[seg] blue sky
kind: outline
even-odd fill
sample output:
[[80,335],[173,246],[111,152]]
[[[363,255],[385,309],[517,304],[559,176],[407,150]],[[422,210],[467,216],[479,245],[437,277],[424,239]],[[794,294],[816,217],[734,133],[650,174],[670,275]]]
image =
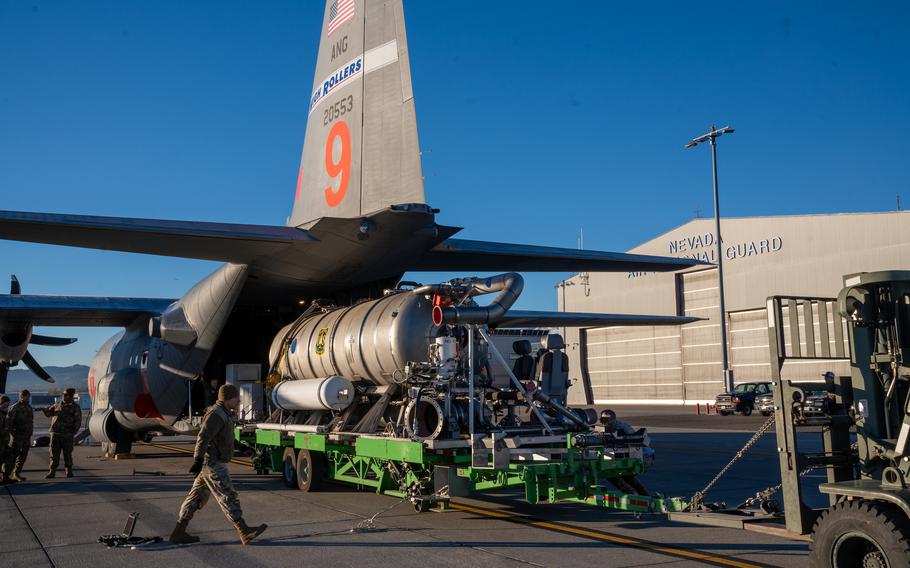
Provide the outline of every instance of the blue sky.
[[[405,10],[427,196],[442,223],[466,227],[462,237],[575,247],[582,227],[587,249],[625,250],[712,208],[708,149],[683,150],[683,143],[717,123],[738,129],[719,146],[723,214],[737,216],[892,210],[899,193],[910,207],[907,167],[910,96],[908,8],[896,2],[864,4],[841,2],[681,2],[476,2],[406,1]],[[0,192],[2,209],[273,224],[283,224],[292,204],[323,9],[322,1],[262,2],[0,2]],[[158,296],[178,296],[215,267],[215,263],[0,241],[6,272],[18,274],[26,293]],[[74,329],[81,342],[66,348],[34,348],[44,364],[86,363],[112,329]],[[529,275],[521,308],[554,309],[556,283],[564,274]]]

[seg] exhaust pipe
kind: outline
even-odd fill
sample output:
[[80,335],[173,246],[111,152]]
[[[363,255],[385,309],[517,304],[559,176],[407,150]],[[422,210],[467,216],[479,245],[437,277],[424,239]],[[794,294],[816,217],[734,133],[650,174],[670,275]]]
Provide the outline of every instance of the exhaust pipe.
[[472,279],[464,283],[472,287],[471,296],[500,292],[489,306],[435,306],[433,312],[433,320],[435,325],[452,324],[494,324],[500,320],[514,304],[523,290],[523,277],[516,273],[506,273],[492,277]]

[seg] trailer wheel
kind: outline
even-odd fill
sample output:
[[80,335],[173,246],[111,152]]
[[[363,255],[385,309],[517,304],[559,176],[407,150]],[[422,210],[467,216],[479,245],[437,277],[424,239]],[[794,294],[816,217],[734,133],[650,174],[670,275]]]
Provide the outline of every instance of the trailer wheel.
[[322,453],[305,450],[300,450],[297,455],[296,468],[296,478],[298,487],[302,492],[318,491],[322,483],[323,477],[325,470],[325,459]]
[[297,468],[297,456],[294,448],[289,447],[284,449],[282,464],[282,474],[285,485],[290,488],[298,488],[296,466]]
[[905,566],[910,555],[910,525],[903,512],[887,504],[874,501],[853,500],[839,503],[822,513],[813,528],[813,538],[810,544],[810,562],[813,567],[825,567],[842,568],[859,566],[873,568],[891,568]]

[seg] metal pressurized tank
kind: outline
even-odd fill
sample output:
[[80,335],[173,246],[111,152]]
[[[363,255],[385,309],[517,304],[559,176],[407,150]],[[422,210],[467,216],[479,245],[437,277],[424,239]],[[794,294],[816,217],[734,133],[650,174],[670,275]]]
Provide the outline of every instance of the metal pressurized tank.
[[[399,292],[377,299],[323,313],[313,314],[301,324],[290,341],[287,352],[277,368],[287,377],[293,379],[314,379],[338,375],[353,380],[367,380],[382,385],[389,384],[401,374],[408,361],[427,361],[429,346],[441,332],[441,328],[432,322],[432,302],[423,296],[407,292]],[[273,341],[270,352],[270,360],[273,365],[281,350],[282,342],[291,328],[293,323],[282,329]]]
[[272,401],[279,408],[286,410],[344,410],[355,400],[355,391],[353,385],[348,379],[337,376],[331,376],[323,379],[290,380],[279,382],[272,390]]

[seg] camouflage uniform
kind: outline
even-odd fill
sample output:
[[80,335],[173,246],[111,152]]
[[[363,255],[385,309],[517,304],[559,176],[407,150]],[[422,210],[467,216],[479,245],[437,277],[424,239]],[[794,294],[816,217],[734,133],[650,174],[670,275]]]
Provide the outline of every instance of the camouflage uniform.
[[202,423],[195,448],[194,457],[196,461],[204,459],[204,464],[191,489],[179,510],[178,523],[189,523],[196,511],[200,510],[207,502],[210,494],[214,494],[216,501],[228,519],[236,525],[242,520],[242,512],[237,493],[233,486],[227,465],[233,457],[234,440],[233,421],[223,403],[219,401],[208,409]]
[[81,426],[82,420],[82,414],[79,405],[72,400],[68,402],[64,400],[43,410],[45,416],[52,417],[50,432],[51,459],[49,467],[49,472],[55,472],[59,464],[60,453],[63,452],[64,464],[67,475],[71,475],[73,464],[72,456],[74,445],[74,437]]
[[8,410],[6,409],[0,408],[0,473],[2,473],[5,480],[12,472],[7,470],[7,461],[10,451],[10,430],[8,420]]
[[19,477],[28,455],[34,427],[34,411],[27,400],[20,400],[10,408],[7,419],[10,432],[10,449],[7,459],[7,471],[11,477]]

